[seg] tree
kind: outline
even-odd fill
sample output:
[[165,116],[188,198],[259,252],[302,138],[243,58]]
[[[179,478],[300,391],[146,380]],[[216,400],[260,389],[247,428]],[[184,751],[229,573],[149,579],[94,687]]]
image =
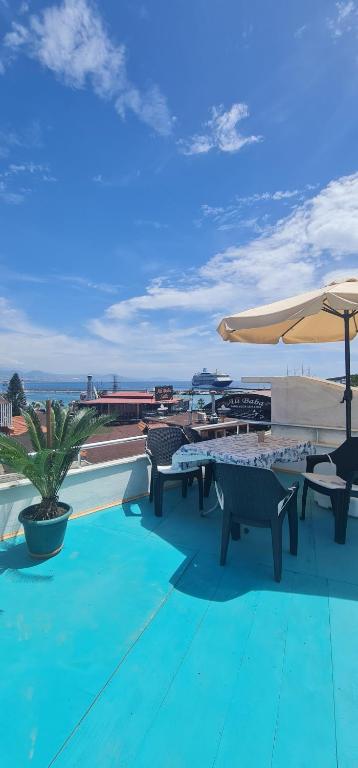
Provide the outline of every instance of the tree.
[[58,516],[58,492],[73,462],[77,457],[82,444],[86,442],[90,437],[107,425],[110,417],[97,415],[96,409],[85,409],[78,411],[75,415],[56,404],[51,407],[51,427],[46,436],[36,411],[31,407],[21,413],[25,419],[34,454],[28,452],[24,446],[15,439],[0,433],[0,461],[30,480],[41,496],[41,501],[32,519],[41,520],[48,520]]
[[12,403],[12,412],[15,417],[21,415],[22,409],[26,408],[26,398],[21,380],[18,374],[14,373],[9,382],[8,387],[6,394],[8,401]]

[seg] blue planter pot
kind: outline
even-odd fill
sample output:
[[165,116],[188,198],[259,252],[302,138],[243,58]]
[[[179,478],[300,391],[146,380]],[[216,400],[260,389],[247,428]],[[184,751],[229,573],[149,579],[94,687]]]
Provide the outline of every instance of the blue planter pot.
[[25,537],[30,556],[41,558],[46,558],[56,555],[62,548],[67,525],[68,519],[72,512],[72,507],[67,504],[59,502],[58,506],[63,508],[63,515],[53,519],[47,520],[36,520],[30,519],[33,510],[37,505],[30,506],[21,511],[18,518],[24,529]]

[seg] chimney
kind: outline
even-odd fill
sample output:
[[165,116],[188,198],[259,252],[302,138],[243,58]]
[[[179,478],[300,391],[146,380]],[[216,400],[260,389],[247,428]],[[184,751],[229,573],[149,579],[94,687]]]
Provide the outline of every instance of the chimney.
[[87,378],[87,391],[86,398],[87,400],[91,400],[94,399],[93,380],[91,379],[93,379],[92,375],[88,375]]

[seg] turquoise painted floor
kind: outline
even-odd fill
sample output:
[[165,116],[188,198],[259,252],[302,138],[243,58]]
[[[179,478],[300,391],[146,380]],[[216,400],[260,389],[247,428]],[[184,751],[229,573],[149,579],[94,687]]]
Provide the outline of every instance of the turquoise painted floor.
[[0,646],[1,674],[0,751],[2,768],[48,768],[271,768],[356,768],[358,764],[358,520],[349,519],[347,546],[334,545],[332,516],[312,503],[307,521],[299,524],[299,555],[296,559],[285,552],[282,584],[273,581],[269,531],[254,529],[230,546],[227,567],[218,566],[220,513],[202,519],[197,512],[195,487],[184,502],[176,488],[166,493],[163,520],[156,519],[147,499],[70,522],[64,550],[57,558],[36,565],[28,558],[22,537],[0,545]]

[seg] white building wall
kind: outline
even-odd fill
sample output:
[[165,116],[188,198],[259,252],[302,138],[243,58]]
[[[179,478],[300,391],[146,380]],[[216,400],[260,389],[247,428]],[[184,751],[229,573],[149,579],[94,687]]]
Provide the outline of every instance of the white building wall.
[[[273,423],[272,434],[313,439],[319,442],[338,445],[345,439],[345,404],[341,402],[345,387],[338,383],[316,378],[302,376],[268,377],[245,377],[241,379],[246,382],[263,382],[271,384],[271,419]],[[352,434],[358,435],[358,388],[354,386],[352,404]]]
[[[149,465],[147,456],[139,456],[71,470],[68,475],[62,487],[60,494],[61,500],[71,505],[75,514],[107,506],[114,503],[142,496],[148,492],[149,484]],[[19,512],[27,506],[40,501],[36,491],[28,480],[19,480],[0,484],[0,536],[13,533],[19,530],[20,526],[17,519]]]

